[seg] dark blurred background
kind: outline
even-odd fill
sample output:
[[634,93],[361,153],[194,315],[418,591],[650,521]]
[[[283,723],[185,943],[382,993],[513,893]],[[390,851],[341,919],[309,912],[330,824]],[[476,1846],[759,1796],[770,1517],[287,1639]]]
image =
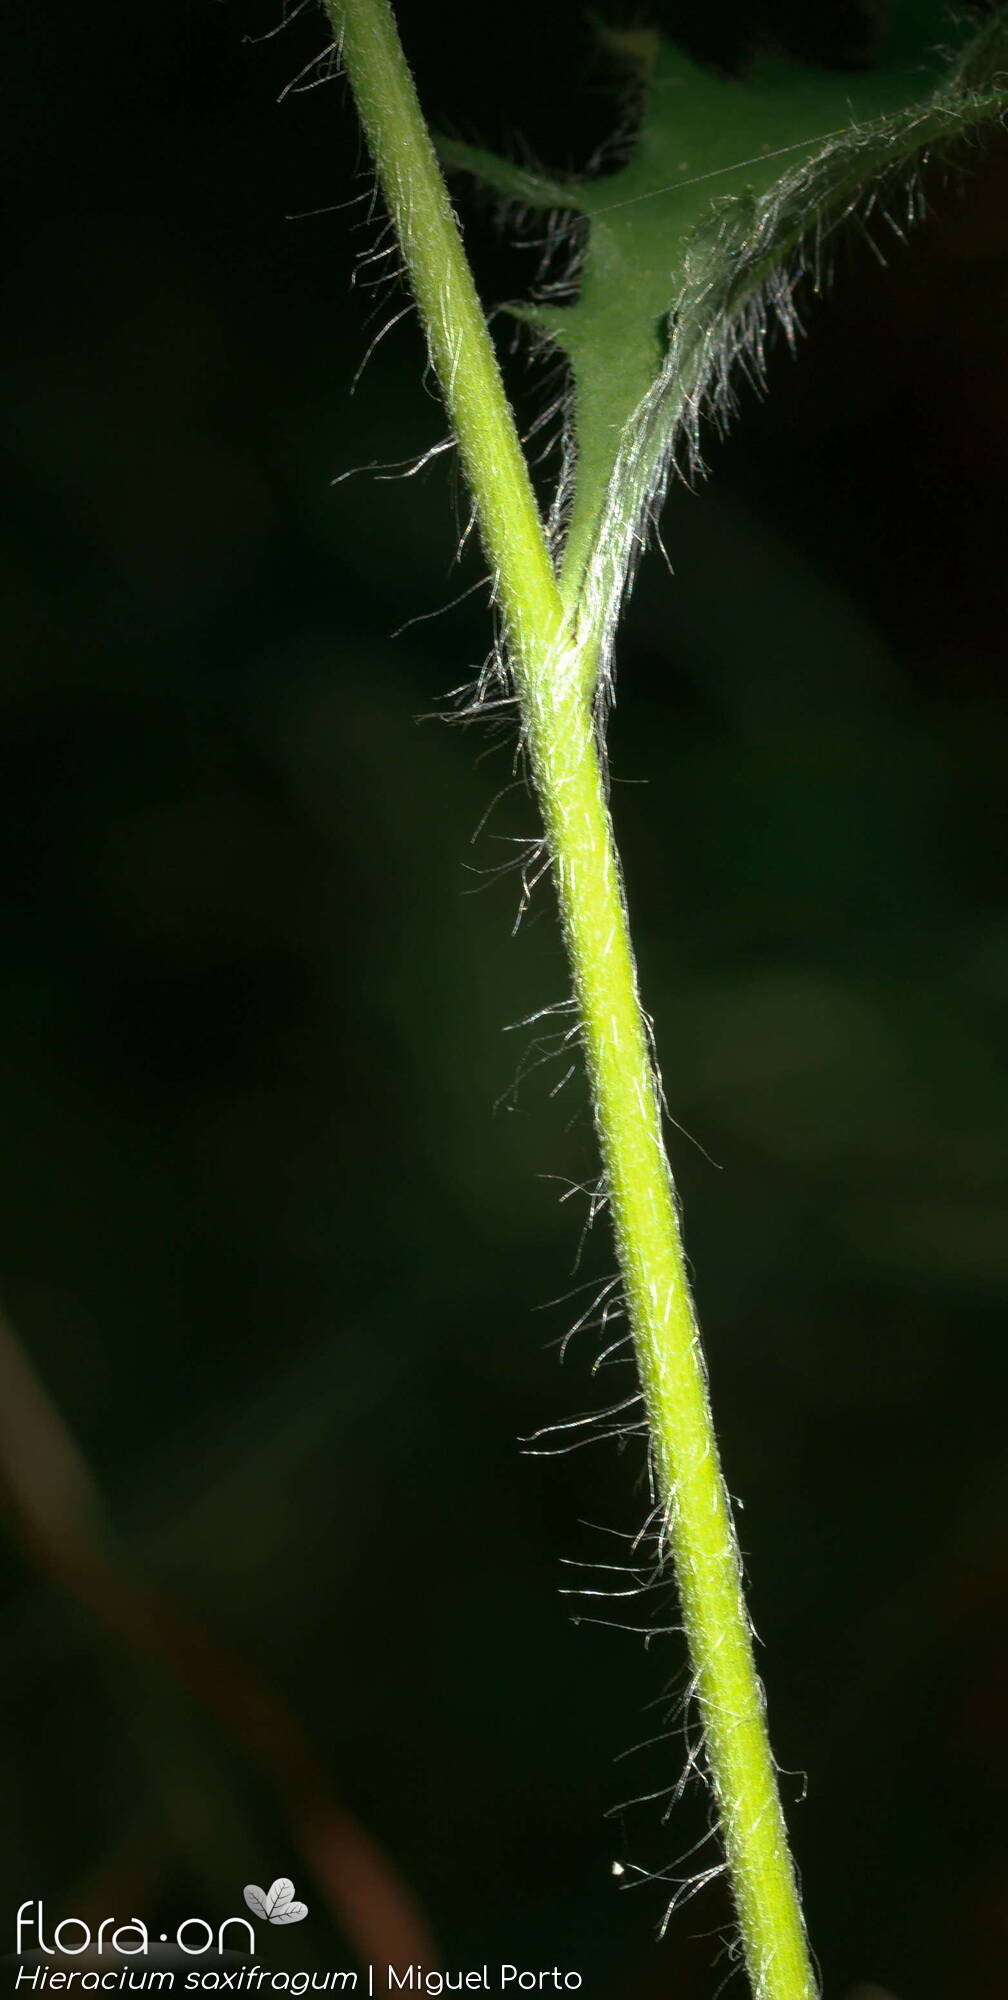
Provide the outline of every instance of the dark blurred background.
[[[273,39],[282,0],[15,7],[5,96],[3,673],[0,685],[0,1290],[10,1322],[0,1658],[6,1785],[1,1858],[11,1906],[41,1894],[53,1914],[138,1911],[150,1925],[235,1911],[243,1883],[292,1874],[312,1919],[273,1962],[351,1963],[353,1924],[335,1914],[365,1835],[384,1844],[453,1966],[497,1960],[579,1967],[591,1994],[710,2000],[724,1889],[713,1884],[653,1943],[668,1887],[618,1892],[610,1868],[672,1868],[705,1828],[703,1797],[607,1812],[677,1780],[685,1750],[667,1713],[683,1678],[680,1643],[572,1624],[568,1560],[617,1563],[647,1504],[637,1447],[522,1457],[519,1438],[625,1391],[623,1374],[590,1376],[597,1335],[555,1344],[586,1301],[535,1310],[611,1266],[601,1222],[577,1259],[595,1158],[581,1086],[549,1062],[510,1089],[540,1030],[501,1032],[566,992],[545,884],[513,940],[518,877],[496,872],[536,827],[506,740],[419,720],[473,673],[488,643],[484,594],[392,636],[479,581],[478,553],[453,561],[465,505],[448,457],[403,483],[339,474],[425,452],[445,430],[408,316],[350,382],[396,295],[350,288],[355,257],[375,244],[345,88],[308,67],[326,40],[314,6]],[[928,175],[931,217],[885,267],[860,235],[837,244],[833,295],[805,306],[810,339],[771,360],[770,397],[709,451],[710,483],[672,492],[662,524],[673,567],[646,562],[620,644],[614,795],[647,1002],[654,1016],[729,1483],[746,1504],[741,1520],[776,1745],[828,1994],[870,1984],[906,2000],[1000,1995],[1008,1936],[1004,1285],[1004,551],[1008,537],[1008,152],[1002,139]],[[575,169],[620,119],[619,95],[573,0],[538,9],[401,0],[402,30],[435,123]],[[737,58],[743,19],[797,53],[852,63],[864,49],[856,8],[666,9],[697,51]],[[460,187],[465,226],[487,298],[516,296],[532,281],[536,253],[501,243],[491,208]],[[71,1501],[93,1482],[116,1555],[91,1558]],[[302,1755],[322,1774],[311,1828],[284,1763]],[[589,1615],[672,1623],[673,1610],[587,1600]],[[242,1722],[242,1679],[272,1687],[266,1723]],[[517,355],[506,366],[526,417],[543,387]],[[346,1865],[318,1861],[336,1799]],[[277,1703],[310,1741],[291,1751]]]

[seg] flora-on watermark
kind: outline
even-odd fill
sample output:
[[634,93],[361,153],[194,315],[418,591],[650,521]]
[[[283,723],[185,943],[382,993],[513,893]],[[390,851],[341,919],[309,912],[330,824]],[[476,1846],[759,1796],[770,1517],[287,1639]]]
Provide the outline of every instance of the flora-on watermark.
[[[247,1917],[228,1916],[215,1928],[203,1917],[184,1918],[171,1937],[163,1931],[152,1938],[144,1921],[134,1915],[122,1923],[115,1917],[102,1918],[95,1929],[86,1919],[70,1915],[57,1922],[51,1933],[47,1931],[44,1904],[42,1898],[25,1900],[18,1909],[15,1922],[15,1956],[21,1957],[28,1953],[50,1957],[116,1954],[128,1957],[148,1955],[153,1946],[170,1945],[188,1957],[229,1950],[256,1952],[256,1932]],[[292,1880],[280,1876],[266,1892],[253,1883],[245,1886],[243,1893],[246,1905],[258,1918],[275,1926],[301,1922],[309,1912],[306,1904],[296,1898]]]
[[[47,1932],[44,1905],[42,1898],[26,1900],[18,1909],[15,1922],[15,1955],[19,1958],[27,1954],[49,1957],[80,1957],[86,1954],[100,1957],[109,1953],[127,1957],[146,1956],[161,1945],[171,1945],[187,1957],[197,1957],[211,1951],[256,1951],[255,1929],[247,1917],[225,1917],[215,1930],[204,1917],[183,1918],[171,1937],[163,1931],[152,1938],[144,1921],[134,1915],[124,1922],[112,1916],[101,1919],[96,1928],[83,1918],[71,1915],[57,1922],[51,1933]],[[300,1915],[305,1915],[305,1905],[299,1905]],[[234,1926],[239,1936],[229,1935]]]

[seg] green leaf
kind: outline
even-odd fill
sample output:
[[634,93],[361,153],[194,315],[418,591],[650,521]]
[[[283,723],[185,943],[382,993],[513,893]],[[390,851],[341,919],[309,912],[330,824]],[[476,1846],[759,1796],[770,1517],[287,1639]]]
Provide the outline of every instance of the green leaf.
[[936,147],[948,148],[1008,108],[1008,8],[999,9],[970,40],[932,0],[898,6],[883,61],[865,72],[826,70],[762,56],[742,78],[716,73],[649,31],[604,35],[614,54],[632,63],[640,79],[641,110],[630,157],[616,173],[562,183],[511,165],[489,153],[447,141],[441,148],[446,164],[466,168],[513,202],[574,215],[578,245],[575,300],[512,308],[564,352],[573,389],[567,483],[555,510],[562,527],[561,586],[596,671],[604,668],[619,604],[672,464],[699,464],[701,419],[729,413],[738,368],[761,377],[765,331],[774,316],[794,335],[794,290],[803,281],[818,285],[824,236],[851,213],[901,229],[917,208],[916,165]]

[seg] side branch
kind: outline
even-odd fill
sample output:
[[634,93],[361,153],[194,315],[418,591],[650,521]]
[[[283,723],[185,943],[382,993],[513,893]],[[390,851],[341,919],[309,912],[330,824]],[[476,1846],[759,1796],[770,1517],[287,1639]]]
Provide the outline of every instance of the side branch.
[[494,571],[512,653],[528,672],[560,639],[564,623],[560,597],[528,470],[449,197],[404,55],[389,0],[325,0],[425,327],[431,356],[456,432],[466,474],[478,506],[481,534]]

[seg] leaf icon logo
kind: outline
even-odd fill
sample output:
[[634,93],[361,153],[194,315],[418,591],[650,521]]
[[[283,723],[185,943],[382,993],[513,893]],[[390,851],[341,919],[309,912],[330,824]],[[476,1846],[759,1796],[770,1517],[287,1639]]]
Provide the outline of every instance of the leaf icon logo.
[[288,1878],[277,1878],[266,1892],[256,1885],[247,1885],[243,1891],[245,1903],[258,1917],[273,1924],[284,1925],[299,1922],[307,1916],[307,1904],[295,1899],[293,1882]]

